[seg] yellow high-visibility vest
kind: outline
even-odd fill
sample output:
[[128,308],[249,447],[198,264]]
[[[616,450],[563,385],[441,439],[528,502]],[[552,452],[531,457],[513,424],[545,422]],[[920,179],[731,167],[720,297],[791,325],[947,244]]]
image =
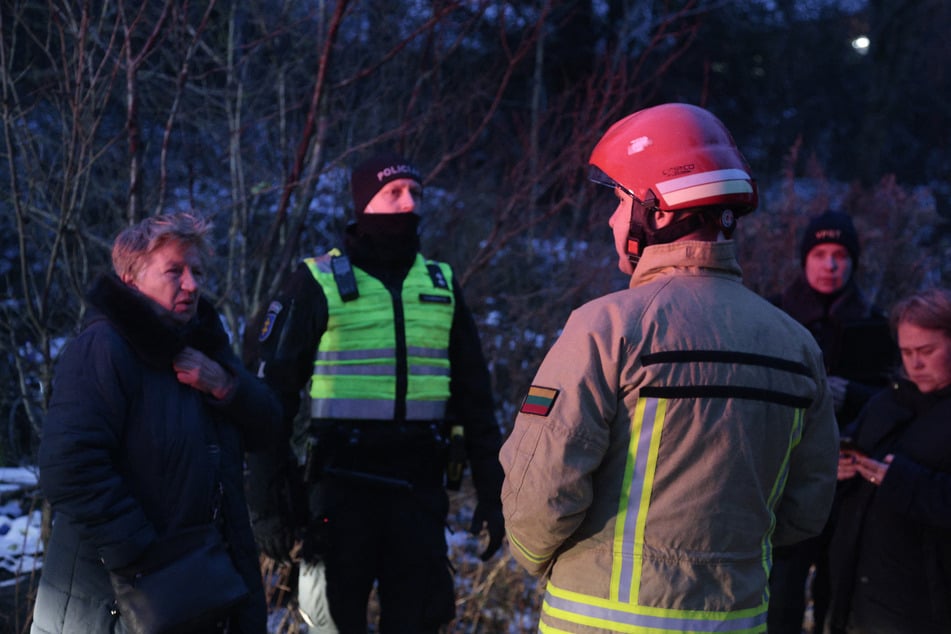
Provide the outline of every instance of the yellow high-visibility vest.
[[332,264],[334,258],[344,258],[336,248],[320,258],[309,258],[304,261],[317,282],[322,286],[328,305],[328,326],[318,345],[310,388],[312,419],[339,419],[392,420],[396,414],[398,401],[405,401],[405,420],[444,420],[450,392],[449,338],[454,310],[451,268],[446,264],[428,260],[418,254],[404,281],[399,295],[394,295],[377,279],[357,267],[341,267],[351,270],[357,289],[357,297],[347,300],[343,298]]

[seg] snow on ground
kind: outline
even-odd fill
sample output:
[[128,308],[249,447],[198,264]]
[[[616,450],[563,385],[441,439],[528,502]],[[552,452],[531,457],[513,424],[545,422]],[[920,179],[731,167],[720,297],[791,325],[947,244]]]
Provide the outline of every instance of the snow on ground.
[[37,475],[35,471],[28,468],[0,468],[0,513],[0,587],[14,585],[19,574],[28,574],[41,564],[42,543],[40,537],[41,514],[39,510],[29,511],[15,493],[26,488],[36,487]]

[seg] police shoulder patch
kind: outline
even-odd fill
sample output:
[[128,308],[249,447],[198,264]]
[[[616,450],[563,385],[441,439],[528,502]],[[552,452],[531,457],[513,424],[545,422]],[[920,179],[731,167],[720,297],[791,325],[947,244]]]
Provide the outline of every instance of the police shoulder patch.
[[258,340],[261,342],[265,341],[270,335],[272,331],[277,317],[283,308],[282,304],[277,301],[272,301],[269,306],[263,323],[259,332]]
[[548,416],[559,393],[558,389],[532,385],[525,397],[519,410],[520,413],[532,414],[542,416]]

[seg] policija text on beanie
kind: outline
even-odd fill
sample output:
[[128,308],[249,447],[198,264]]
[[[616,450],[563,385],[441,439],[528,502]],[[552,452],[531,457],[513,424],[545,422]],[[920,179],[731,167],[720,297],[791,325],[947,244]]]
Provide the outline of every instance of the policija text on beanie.
[[358,217],[362,215],[371,199],[388,183],[395,180],[407,178],[422,184],[422,179],[419,170],[400,155],[389,153],[375,156],[361,163],[354,168],[351,177],[351,189],[355,213]]
[[844,212],[829,210],[813,218],[808,225],[801,244],[800,255],[803,266],[810,249],[822,243],[835,243],[844,246],[848,251],[852,260],[853,268],[858,265],[860,250],[859,238],[850,216]]

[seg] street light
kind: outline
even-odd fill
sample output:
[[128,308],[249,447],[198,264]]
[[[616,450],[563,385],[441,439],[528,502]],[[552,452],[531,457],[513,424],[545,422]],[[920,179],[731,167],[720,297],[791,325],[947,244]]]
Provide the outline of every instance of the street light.
[[868,37],[863,35],[864,36],[859,36],[852,40],[851,45],[852,47],[858,54],[863,55],[867,54],[869,49],[870,41]]

